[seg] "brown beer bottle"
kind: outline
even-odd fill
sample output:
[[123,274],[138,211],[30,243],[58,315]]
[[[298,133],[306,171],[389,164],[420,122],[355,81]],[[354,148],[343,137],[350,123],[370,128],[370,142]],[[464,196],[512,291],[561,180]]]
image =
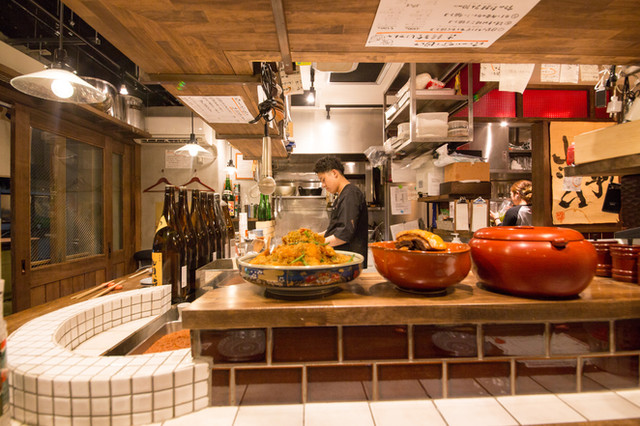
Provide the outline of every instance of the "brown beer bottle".
[[215,215],[214,204],[214,193],[209,192],[207,195],[207,206],[206,210],[208,215],[209,225],[213,231],[215,235],[216,241],[216,255],[218,259],[224,258],[225,249],[224,245],[225,237],[224,229],[219,226],[217,219]]
[[197,268],[200,268],[209,262],[211,253],[209,237],[206,227],[203,221],[203,217],[201,212],[200,199],[200,191],[195,188],[192,192],[191,210],[190,219],[196,235],[197,253]]
[[231,258],[232,243],[235,238],[235,231],[232,219],[230,216],[230,213],[227,207],[222,205],[223,202],[218,198],[216,201],[217,208],[221,215],[221,224],[225,227],[227,236],[226,246],[227,248],[226,257]]
[[176,226],[176,220],[173,199],[175,187],[168,184],[165,189],[163,212],[155,234],[152,249],[152,278],[154,285],[171,285],[172,303],[179,303],[186,300],[186,285],[182,286],[183,266],[186,271],[186,262],[184,254],[184,248],[182,240]]
[[178,211],[177,216],[179,224],[179,228],[181,231],[186,249],[187,255],[187,293],[191,294],[195,293],[196,287],[196,272],[198,259],[196,236],[191,221],[189,220],[187,190],[185,187],[180,187],[179,194]]

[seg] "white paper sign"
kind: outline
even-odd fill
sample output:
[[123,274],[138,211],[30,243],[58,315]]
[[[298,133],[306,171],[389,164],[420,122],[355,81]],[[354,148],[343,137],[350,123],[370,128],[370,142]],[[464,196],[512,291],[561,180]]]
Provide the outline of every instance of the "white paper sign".
[[488,205],[486,201],[480,202],[474,202],[472,205],[472,222],[471,231],[474,232],[479,229],[484,228],[488,226]]
[[192,166],[193,157],[188,155],[184,155],[176,154],[174,150],[165,150],[165,169],[190,169]]
[[570,83],[577,84],[579,79],[579,65],[566,64],[562,64],[560,71],[560,82]]
[[561,64],[542,64],[540,71],[540,78],[541,82],[559,82],[560,78]]
[[501,64],[500,72],[499,91],[507,91],[523,93],[531,77],[534,68],[534,64]]
[[584,82],[596,82],[600,79],[599,70],[599,65],[580,65],[580,79]]
[[366,45],[368,47],[408,47],[431,48],[451,48],[488,47],[511,28],[537,4],[540,0],[493,0],[489,1],[459,0],[381,0]]
[[500,77],[500,64],[490,63],[482,63],[480,70],[480,81],[499,81]]
[[392,215],[398,215],[411,214],[411,204],[409,200],[407,188],[402,186],[393,186],[390,188],[391,202],[391,211]]
[[469,204],[465,202],[465,203],[456,202],[455,207],[455,230],[462,230],[466,231],[469,230],[469,210],[468,208]]
[[249,111],[241,96],[183,96],[178,98],[192,109],[206,121],[210,123],[247,123],[254,118]]

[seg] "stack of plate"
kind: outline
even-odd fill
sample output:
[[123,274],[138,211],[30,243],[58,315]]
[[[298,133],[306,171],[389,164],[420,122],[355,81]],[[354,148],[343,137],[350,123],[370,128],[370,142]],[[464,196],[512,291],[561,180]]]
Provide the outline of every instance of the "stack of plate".
[[448,137],[461,137],[468,136],[468,122],[464,120],[456,120],[448,122]]

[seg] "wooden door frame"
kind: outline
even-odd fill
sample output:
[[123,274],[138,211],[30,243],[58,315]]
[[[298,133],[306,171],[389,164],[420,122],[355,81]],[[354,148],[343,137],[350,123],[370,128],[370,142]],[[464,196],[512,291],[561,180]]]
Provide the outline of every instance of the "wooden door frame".
[[[107,244],[112,243],[112,232],[111,187],[112,183],[111,152],[123,154],[123,249],[119,256],[124,264],[124,274],[134,269],[133,253],[139,240],[139,215],[135,211],[139,203],[139,181],[131,182],[131,177],[139,176],[139,148],[131,141],[113,138],[90,122],[80,123],[59,118],[62,114],[60,105],[46,102],[47,108],[41,108],[41,101],[26,99],[19,93],[7,100],[14,102],[11,143],[11,199],[12,225],[11,229],[13,313],[32,306],[32,289],[38,292],[40,302],[52,300],[69,292],[101,282],[115,270],[113,263],[107,257]],[[45,266],[31,270],[31,187],[30,165],[31,153],[31,127],[50,132],[101,148],[103,153],[103,204],[103,253],[89,257]],[[0,95],[6,95],[8,91],[0,90]],[[43,285],[51,282],[56,286]]]

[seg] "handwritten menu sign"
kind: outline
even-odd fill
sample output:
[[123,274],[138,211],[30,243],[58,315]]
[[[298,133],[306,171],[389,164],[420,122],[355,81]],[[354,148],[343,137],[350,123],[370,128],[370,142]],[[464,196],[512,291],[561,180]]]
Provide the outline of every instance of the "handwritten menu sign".
[[453,48],[488,47],[511,28],[537,4],[540,0],[489,0],[485,1],[443,0],[381,0],[366,45],[368,47],[408,47],[431,48]]
[[192,109],[206,121],[210,123],[246,123],[252,120],[253,118],[241,96],[181,96],[179,99]]

